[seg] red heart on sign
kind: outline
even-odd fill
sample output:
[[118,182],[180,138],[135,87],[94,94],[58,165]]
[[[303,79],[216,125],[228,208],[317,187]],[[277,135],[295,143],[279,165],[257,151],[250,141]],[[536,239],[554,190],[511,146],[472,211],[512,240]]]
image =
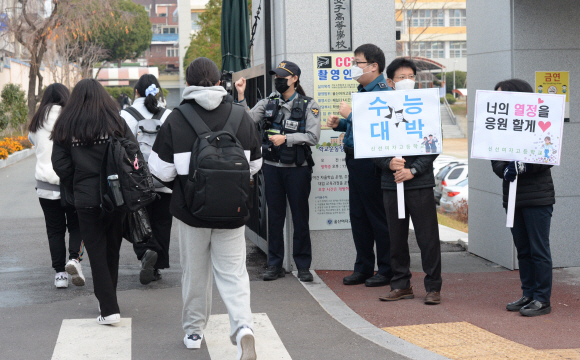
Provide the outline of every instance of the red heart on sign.
[[544,102],[540,97],[538,100],[539,105],[540,104],[544,103]]
[[549,121],[548,121],[544,123],[543,121],[539,121],[538,126],[539,124],[539,126],[543,131],[544,132],[551,126],[551,122]]

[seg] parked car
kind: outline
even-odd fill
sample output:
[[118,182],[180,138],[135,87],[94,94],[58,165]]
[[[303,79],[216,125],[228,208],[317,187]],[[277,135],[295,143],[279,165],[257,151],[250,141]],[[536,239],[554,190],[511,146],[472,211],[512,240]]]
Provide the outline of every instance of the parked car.
[[434,195],[436,203],[439,204],[440,200],[442,196],[442,191],[443,187],[455,185],[461,181],[467,178],[468,174],[468,165],[466,160],[457,160],[446,165],[436,174],[435,178],[435,182]]
[[439,155],[433,163],[433,171],[435,176],[439,171],[442,168],[452,162],[458,162],[458,159],[455,157],[447,155]]
[[458,203],[462,200],[468,201],[468,178],[467,178],[460,182],[455,185],[443,187],[442,196],[440,200],[440,208],[443,212],[447,213],[456,211]]

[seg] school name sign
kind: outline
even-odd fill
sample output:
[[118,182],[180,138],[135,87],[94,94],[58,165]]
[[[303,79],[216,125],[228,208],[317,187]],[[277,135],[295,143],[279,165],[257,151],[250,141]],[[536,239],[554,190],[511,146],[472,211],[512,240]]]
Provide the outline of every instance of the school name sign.
[[438,89],[419,89],[413,90],[370,92],[352,94],[352,120],[354,143],[354,158],[368,158],[415,155],[423,155],[431,153],[441,153],[442,143],[439,91]]
[[565,106],[565,95],[477,90],[476,98],[471,158],[511,161],[519,161],[530,163],[560,165]]

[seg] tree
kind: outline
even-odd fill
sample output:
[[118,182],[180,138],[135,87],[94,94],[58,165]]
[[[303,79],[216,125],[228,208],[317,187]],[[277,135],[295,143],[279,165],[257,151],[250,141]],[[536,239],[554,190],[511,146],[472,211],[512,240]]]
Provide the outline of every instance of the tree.
[[187,68],[190,62],[199,57],[205,57],[215,62],[219,69],[222,63],[221,54],[221,18],[222,0],[210,0],[206,5],[206,11],[199,15],[198,23],[202,26],[199,32],[192,36],[190,45],[187,49],[184,59],[184,68]]
[[[456,88],[465,88],[466,84],[466,77],[467,73],[462,71],[457,70],[455,73],[455,80]],[[448,72],[445,77],[446,85],[446,93],[451,94],[453,89],[453,72]],[[436,73],[438,74],[434,74],[437,79],[441,81],[441,73]],[[436,85],[440,86],[440,81],[438,81],[433,83],[437,84]]]
[[1,100],[0,105],[0,131],[5,130],[9,125],[12,130],[19,128],[23,133],[23,127],[27,121],[28,110],[26,104],[26,95],[19,85],[8,83],[3,88],[0,96]]
[[152,37],[152,27],[148,15],[143,6],[132,2],[131,0],[118,0],[114,11],[112,11],[103,25],[95,29],[95,35],[91,43],[107,51],[104,61],[119,63],[119,68],[122,61],[129,59],[133,59],[139,56],[150,46]]

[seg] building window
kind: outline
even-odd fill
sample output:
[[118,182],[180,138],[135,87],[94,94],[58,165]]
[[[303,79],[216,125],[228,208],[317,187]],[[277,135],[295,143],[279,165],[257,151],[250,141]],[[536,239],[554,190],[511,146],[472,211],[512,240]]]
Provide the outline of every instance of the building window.
[[198,12],[192,12],[191,15],[191,30],[193,31],[197,31],[201,30],[201,26],[198,22],[200,13]]
[[177,57],[179,56],[178,52],[178,48],[166,48],[166,56],[169,57]]
[[467,55],[466,45],[466,41],[451,41],[449,45],[450,51],[450,58],[465,58]]
[[169,32],[169,28],[163,28],[163,34],[168,34]]
[[461,10],[458,9],[454,10],[449,10],[449,26],[466,26],[466,10]]
[[160,29],[159,29],[158,25],[154,25],[156,24],[152,25],[152,30],[153,34],[158,34],[160,33]]
[[417,56],[429,58],[445,58],[445,53],[444,42],[436,41],[432,42],[426,41],[422,41],[418,42],[412,42],[412,56]]
[[444,26],[444,10],[407,10],[407,20],[410,20],[410,27],[427,27],[429,26],[442,27]]
[[148,17],[151,17],[150,10],[151,12],[151,5],[143,5],[148,15]]
[[176,32],[176,28],[173,28],[173,27],[169,29],[171,34],[175,34]]

